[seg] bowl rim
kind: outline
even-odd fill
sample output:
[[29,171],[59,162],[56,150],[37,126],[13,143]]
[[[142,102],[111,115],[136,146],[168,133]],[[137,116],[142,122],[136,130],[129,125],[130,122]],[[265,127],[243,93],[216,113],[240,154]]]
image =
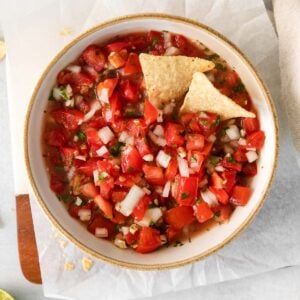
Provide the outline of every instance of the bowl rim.
[[[29,102],[26,114],[24,128],[24,136],[23,141],[25,162],[28,178],[38,203],[44,213],[54,227],[64,236],[81,250],[93,257],[117,266],[125,267],[130,269],[141,270],[162,270],[184,266],[191,263],[194,263],[205,258],[221,249],[242,233],[253,220],[262,207],[270,190],[275,175],[275,171],[278,163],[279,151],[279,134],[278,119],[275,107],[270,93],[266,85],[250,61],[240,49],[223,35],[217,31],[206,25],[194,20],[169,14],[153,13],[140,13],[136,14],[126,15],[108,20],[100,23],[94,26],[77,36],[60,50],[52,59],[45,68],[35,86]],[[272,173],[269,181],[263,192],[258,204],[253,208],[247,217],[242,223],[231,235],[215,246],[200,254],[185,259],[170,263],[156,264],[150,265],[135,263],[131,263],[119,260],[100,253],[83,244],[64,228],[48,208],[40,194],[39,189],[35,181],[31,167],[29,157],[28,141],[29,127],[29,123],[32,109],[38,92],[45,78],[55,63],[71,48],[78,42],[93,33],[97,31],[115,24],[133,20],[152,19],[168,20],[194,26],[211,34],[218,38],[227,44],[246,63],[254,76],[267,100],[269,106],[271,110],[275,128],[275,153],[272,168]]]

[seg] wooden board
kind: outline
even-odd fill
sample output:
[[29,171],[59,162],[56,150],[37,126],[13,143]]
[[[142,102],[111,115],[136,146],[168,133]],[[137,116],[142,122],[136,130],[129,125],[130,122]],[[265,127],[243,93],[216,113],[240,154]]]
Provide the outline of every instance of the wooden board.
[[16,205],[17,227],[18,245],[19,257],[21,269],[25,278],[32,283],[41,284],[42,282],[37,248],[32,217],[30,203],[28,195],[17,195],[16,198]]

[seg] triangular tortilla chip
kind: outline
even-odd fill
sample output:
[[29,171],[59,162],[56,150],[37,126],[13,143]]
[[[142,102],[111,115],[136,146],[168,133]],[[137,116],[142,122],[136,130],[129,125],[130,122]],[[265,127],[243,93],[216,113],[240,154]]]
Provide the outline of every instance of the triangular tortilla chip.
[[239,117],[250,117],[255,118],[255,114],[246,110],[237,104],[232,100],[226,96],[220,93],[203,73],[197,72],[193,74],[193,79],[189,88],[189,90],[185,97],[183,105],[180,109],[180,113],[189,112],[200,112],[200,111],[217,113],[223,121],[224,120]]
[[149,99],[153,105],[160,109],[161,109],[163,105],[169,103],[173,100],[176,101],[182,99],[188,88],[192,80],[193,73],[198,72],[205,72],[214,68],[214,63],[210,61],[195,57],[179,56],[156,56],[142,53],[139,56],[140,61],[145,80],[146,87]]

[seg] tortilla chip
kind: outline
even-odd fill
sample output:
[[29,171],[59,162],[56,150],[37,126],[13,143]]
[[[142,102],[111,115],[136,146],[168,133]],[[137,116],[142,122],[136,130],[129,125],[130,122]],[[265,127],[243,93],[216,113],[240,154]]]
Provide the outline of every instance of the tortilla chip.
[[189,90],[185,97],[184,102],[180,110],[180,113],[189,112],[200,112],[200,111],[217,113],[223,121],[224,120],[239,117],[248,117],[255,118],[255,114],[246,110],[237,104],[232,100],[226,96],[220,93],[203,73],[197,72],[193,74],[193,79],[189,88]]
[[169,103],[173,100],[181,100],[187,91],[192,79],[193,73],[198,72],[205,72],[214,68],[214,63],[210,61],[195,57],[177,56],[156,56],[142,53],[139,56],[140,61],[145,80],[146,87],[149,99],[153,105],[160,109],[161,109],[163,105]]

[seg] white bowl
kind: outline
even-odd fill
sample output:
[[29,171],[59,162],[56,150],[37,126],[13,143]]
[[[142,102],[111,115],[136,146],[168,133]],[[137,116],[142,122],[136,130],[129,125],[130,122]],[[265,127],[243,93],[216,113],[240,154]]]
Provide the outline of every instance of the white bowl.
[[[82,250],[99,259],[122,266],[138,269],[161,269],[181,266],[206,257],[223,247],[241,232],[250,222],[261,208],[272,181],[276,165],[278,152],[278,132],[276,114],[271,98],[264,84],[251,64],[245,57],[240,50],[220,34],[206,26],[187,19],[165,15],[148,14],[127,16],[100,24],[80,36],[64,48],[49,64],[36,86],[30,102],[25,129],[25,156],[29,178],[39,203],[47,216],[57,229]],[[41,142],[43,118],[43,112],[47,105],[48,97],[59,71],[77,58],[87,45],[94,43],[102,43],[117,35],[148,30],[166,30],[182,34],[190,38],[199,40],[226,60],[228,64],[235,68],[247,88],[257,110],[261,126],[266,136],[265,145],[261,151],[258,163],[258,173],[251,182],[250,186],[253,192],[249,201],[245,207],[237,207],[231,217],[229,222],[220,226],[214,226],[210,231],[206,231],[194,237],[191,243],[187,243],[181,247],[169,247],[150,254],[140,254],[130,250],[122,250],[114,246],[111,242],[94,237],[76,220],[69,216],[68,212],[49,187],[49,181],[42,154]]]

